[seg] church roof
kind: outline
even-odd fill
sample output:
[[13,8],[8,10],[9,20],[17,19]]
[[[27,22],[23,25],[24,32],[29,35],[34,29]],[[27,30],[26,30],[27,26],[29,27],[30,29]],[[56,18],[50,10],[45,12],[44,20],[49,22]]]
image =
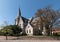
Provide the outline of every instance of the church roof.
[[24,23],[29,21],[28,20],[27,18],[26,20],[26,18],[21,16],[21,18],[22,18]]
[[21,17],[24,23],[24,27],[26,27],[28,23],[29,20],[22,16]]

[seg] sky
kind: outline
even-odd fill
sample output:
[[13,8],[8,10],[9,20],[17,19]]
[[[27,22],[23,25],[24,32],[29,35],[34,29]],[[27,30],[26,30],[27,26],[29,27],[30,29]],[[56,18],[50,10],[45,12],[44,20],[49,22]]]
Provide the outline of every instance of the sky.
[[22,16],[26,18],[30,18],[34,16],[38,9],[43,8],[44,8],[49,5],[51,5],[52,8],[56,10],[60,10],[60,0],[0,0],[0,25],[3,25],[5,20],[6,21],[7,21],[8,24],[14,24],[15,23],[15,19],[17,16],[19,7],[20,7],[21,13]]

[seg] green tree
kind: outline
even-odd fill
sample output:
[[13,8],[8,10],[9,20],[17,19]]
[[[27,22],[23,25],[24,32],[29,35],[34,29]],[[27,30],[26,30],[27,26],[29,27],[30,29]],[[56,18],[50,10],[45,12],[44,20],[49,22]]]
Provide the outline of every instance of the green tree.
[[22,31],[23,30],[16,25],[11,26],[12,28],[13,34],[18,35],[20,35],[20,31],[21,33]]
[[20,35],[20,31],[21,33],[22,31],[23,30],[16,25],[11,25],[7,26],[3,27],[4,28],[0,30],[0,31],[2,34],[0,35],[7,35],[12,36],[16,36]]

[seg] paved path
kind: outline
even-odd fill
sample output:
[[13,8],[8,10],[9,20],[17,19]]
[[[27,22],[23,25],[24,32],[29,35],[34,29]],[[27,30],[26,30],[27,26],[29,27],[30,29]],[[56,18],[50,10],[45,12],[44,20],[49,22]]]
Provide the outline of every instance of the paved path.
[[0,42],[60,42],[60,41],[54,40],[0,40]]
[[[11,36],[7,36],[8,39],[12,39],[12,40],[18,37]],[[6,36],[0,36],[0,40],[6,40]]]
[[[0,42],[60,42],[60,40],[46,40],[42,39],[41,41],[41,39],[39,40],[35,39],[34,41],[33,39],[23,40],[19,39],[21,40],[6,40],[6,37],[4,36],[0,36]],[[11,39],[12,38],[13,39],[18,37],[12,37],[10,36],[7,38]]]
[[[51,37],[39,36],[31,36],[33,37],[25,36],[16,37],[12,36],[8,36],[7,39],[10,40],[60,40],[60,38]],[[0,36],[0,40],[6,40],[6,36]]]
[[[39,37],[40,38],[36,37],[38,38],[34,37],[36,38],[35,40],[33,36],[32,38],[30,37],[23,36],[19,37],[21,39],[17,40],[16,39],[17,37],[8,36],[9,41],[8,39],[7,41],[5,36],[0,36],[0,42],[60,42],[60,40],[54,40],[48,39],[48,41],[45,37],[45,39],[42,39]],[[24,38],[24,39],[23,40],[23,38]],[[25,40],[25,38],[26,38],[26,39]],[[14,41],[14,39],[15,39],[15,40]]]

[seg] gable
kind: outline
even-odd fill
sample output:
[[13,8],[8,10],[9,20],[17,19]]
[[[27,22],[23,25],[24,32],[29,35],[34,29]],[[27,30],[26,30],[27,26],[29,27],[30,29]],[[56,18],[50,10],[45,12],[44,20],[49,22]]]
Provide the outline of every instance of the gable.
[[27,25],[25,30],[26,34],[31,35],[33,35],[33,28],[29,22],[28,25]]
[[28,26],[27,24],[26,29],[33,29],[33,28],[28,22]]

